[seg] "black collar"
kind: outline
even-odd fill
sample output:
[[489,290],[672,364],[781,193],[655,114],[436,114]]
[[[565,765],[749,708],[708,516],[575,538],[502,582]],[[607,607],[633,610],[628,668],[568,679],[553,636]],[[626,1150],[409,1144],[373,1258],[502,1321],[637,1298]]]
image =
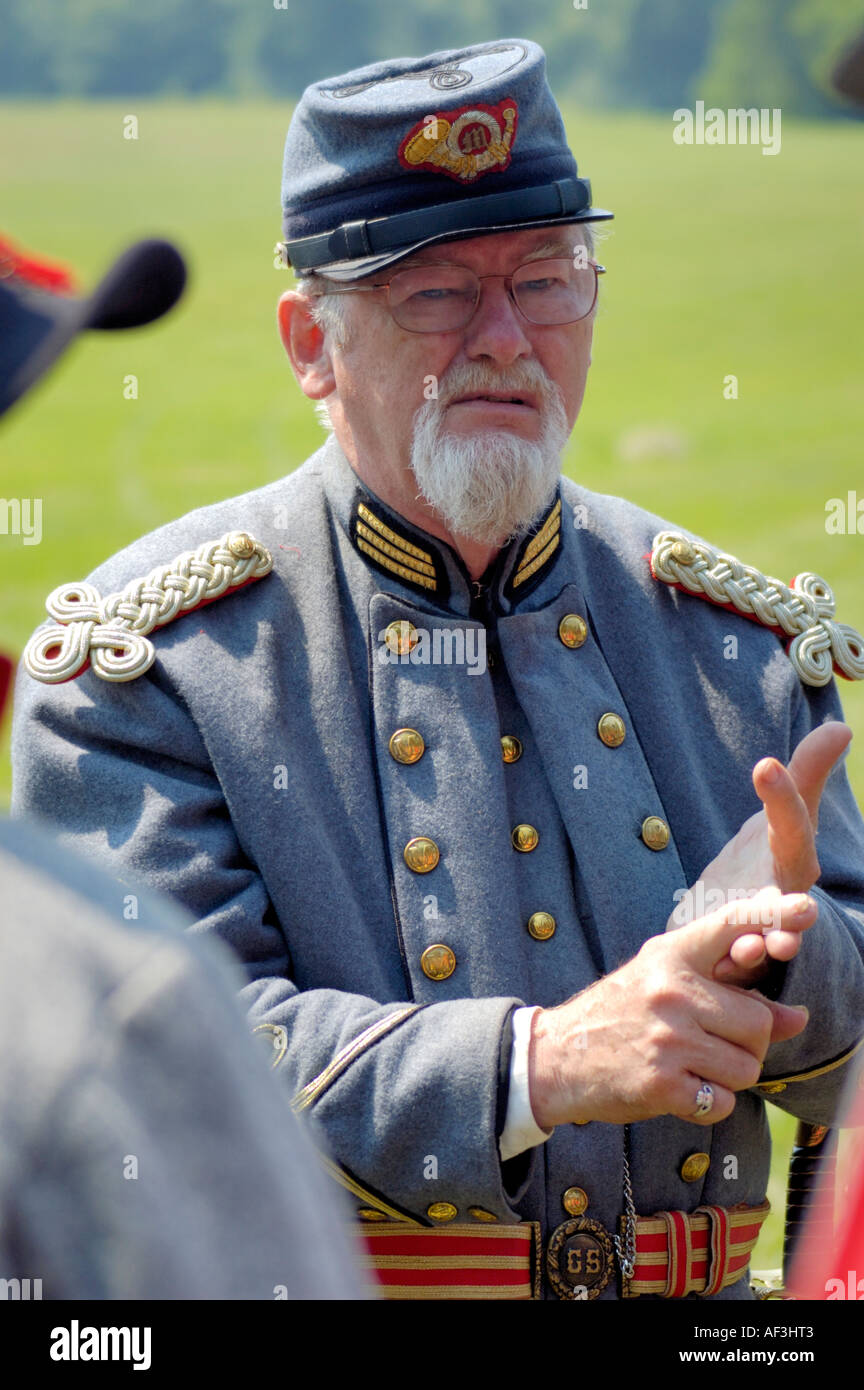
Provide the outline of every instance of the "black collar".
[[505,576],[502,594],[512,604],[519,602],[543,580],[560,552],[562,507],[560,489],[528,535],[501,549],[479,581],[471,581],[460,558],[453,548],[412,525],[362,486],[356,487],[350,518],[350,537],[354,546],[367,562],[380,571],[444,603],[451,591],[445,555],[447,551],[465,576],[469,591],[480,588],[497,592],[501,579]]

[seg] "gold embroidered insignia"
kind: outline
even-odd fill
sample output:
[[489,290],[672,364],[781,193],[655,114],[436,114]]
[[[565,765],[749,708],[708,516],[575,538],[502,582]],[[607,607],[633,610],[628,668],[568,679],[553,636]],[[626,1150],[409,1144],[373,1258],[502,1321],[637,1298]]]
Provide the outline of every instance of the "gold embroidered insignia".
[[515,100],[507,98],[494,105],[465,106],[425,117],[410,130],[398,147],[398,157],[402,166],[408,169],[424,169],[444,173],[460,182],[469,182],[494,169],[502,172],[509,165],[518,122],[518,110]]
[[350,533],[355,547],[379,568],[398,577],[407,583],[446,598],[449,588],[446,571],[439,553],[419,546],[405,534],[394,529],[395,521],[390,526],[357,496],[355,500],[351,521]]
[[512,588],[515,589],[531,577],[546,564],[559,545],[561,521],[561,500],[559,496],[552,510],[544,521],[540,529],[529,542],[517,566],[512,579]]
[[786,651],[801,681],[817,688],[828,684],[834,672],[851,680],[864,680],[864,639],[852,626],[835,621],[835,599],[826,581],[810,571],[797,576],[789,586],[700,541],[669,531],[656,535],[649,561],[654,578],[737,612],[791,639]]
[[146,633],[271,572],[273,559],[263,545],[244,532],[235,531],[179,556],[171,564],[157,568],[144,578],[130,582],[124,590],[102,598],[92,584],[74,583],[59,586],[49,595],[45,606],[57,625],[37,630],[26,646],[22,663],[31,677],[46,683],[60,683],[74,678],[91,664],[95,675],[112,683],[133,680],[148,670],[155,659],[155,650]]

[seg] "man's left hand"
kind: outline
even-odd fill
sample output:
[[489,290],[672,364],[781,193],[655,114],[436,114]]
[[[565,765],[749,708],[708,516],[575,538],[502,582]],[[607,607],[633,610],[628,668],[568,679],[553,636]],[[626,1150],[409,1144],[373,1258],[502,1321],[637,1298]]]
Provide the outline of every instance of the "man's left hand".
[[[753,769],[753,785],[764,809],[751,817],[706,867],[699,879],[706,895],[722,893],[724,902],[772,887],[780,893],[807,892],[819,878],[820,868],[815,842],[821,796],[829,774],[852,740],[852,732],[844,723],[833,721],[811,731],[795,750],[787,768],[775,758],[763,758]],[[767,921],[764,933],[741,936],[715,970],[716,980],[744,986],[756,984],[768,971],[770,960],[789,961],[797,954],[802,936],[796,930],[772,931]],[[669,931],[679,925],[673,914],[666,926]]]

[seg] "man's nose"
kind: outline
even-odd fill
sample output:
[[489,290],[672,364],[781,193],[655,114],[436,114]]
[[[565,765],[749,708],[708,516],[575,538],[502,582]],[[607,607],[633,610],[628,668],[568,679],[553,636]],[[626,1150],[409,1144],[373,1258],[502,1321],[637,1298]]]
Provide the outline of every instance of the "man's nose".
[[474,315],[465,332],[464,352],[471,359],[489,357],[504,365],[511,363],[520,357],[533,355],[533,347],[525,331],[527,324],[514,303],[503,276],[484,278],[481,283],[480,300]]

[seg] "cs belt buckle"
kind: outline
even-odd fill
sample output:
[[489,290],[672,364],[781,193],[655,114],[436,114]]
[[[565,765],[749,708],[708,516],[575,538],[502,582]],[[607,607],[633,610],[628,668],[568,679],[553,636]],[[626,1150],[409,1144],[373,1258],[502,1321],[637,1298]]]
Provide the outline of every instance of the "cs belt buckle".
[[570,1300],[595,1300],[608,1284],[614,1269],[614,1247],[610,1235],[599,1221],[582,1216],[563,1222],[552,1234],[547,1245],[547,1274],[552,1287],[559,1298]]

